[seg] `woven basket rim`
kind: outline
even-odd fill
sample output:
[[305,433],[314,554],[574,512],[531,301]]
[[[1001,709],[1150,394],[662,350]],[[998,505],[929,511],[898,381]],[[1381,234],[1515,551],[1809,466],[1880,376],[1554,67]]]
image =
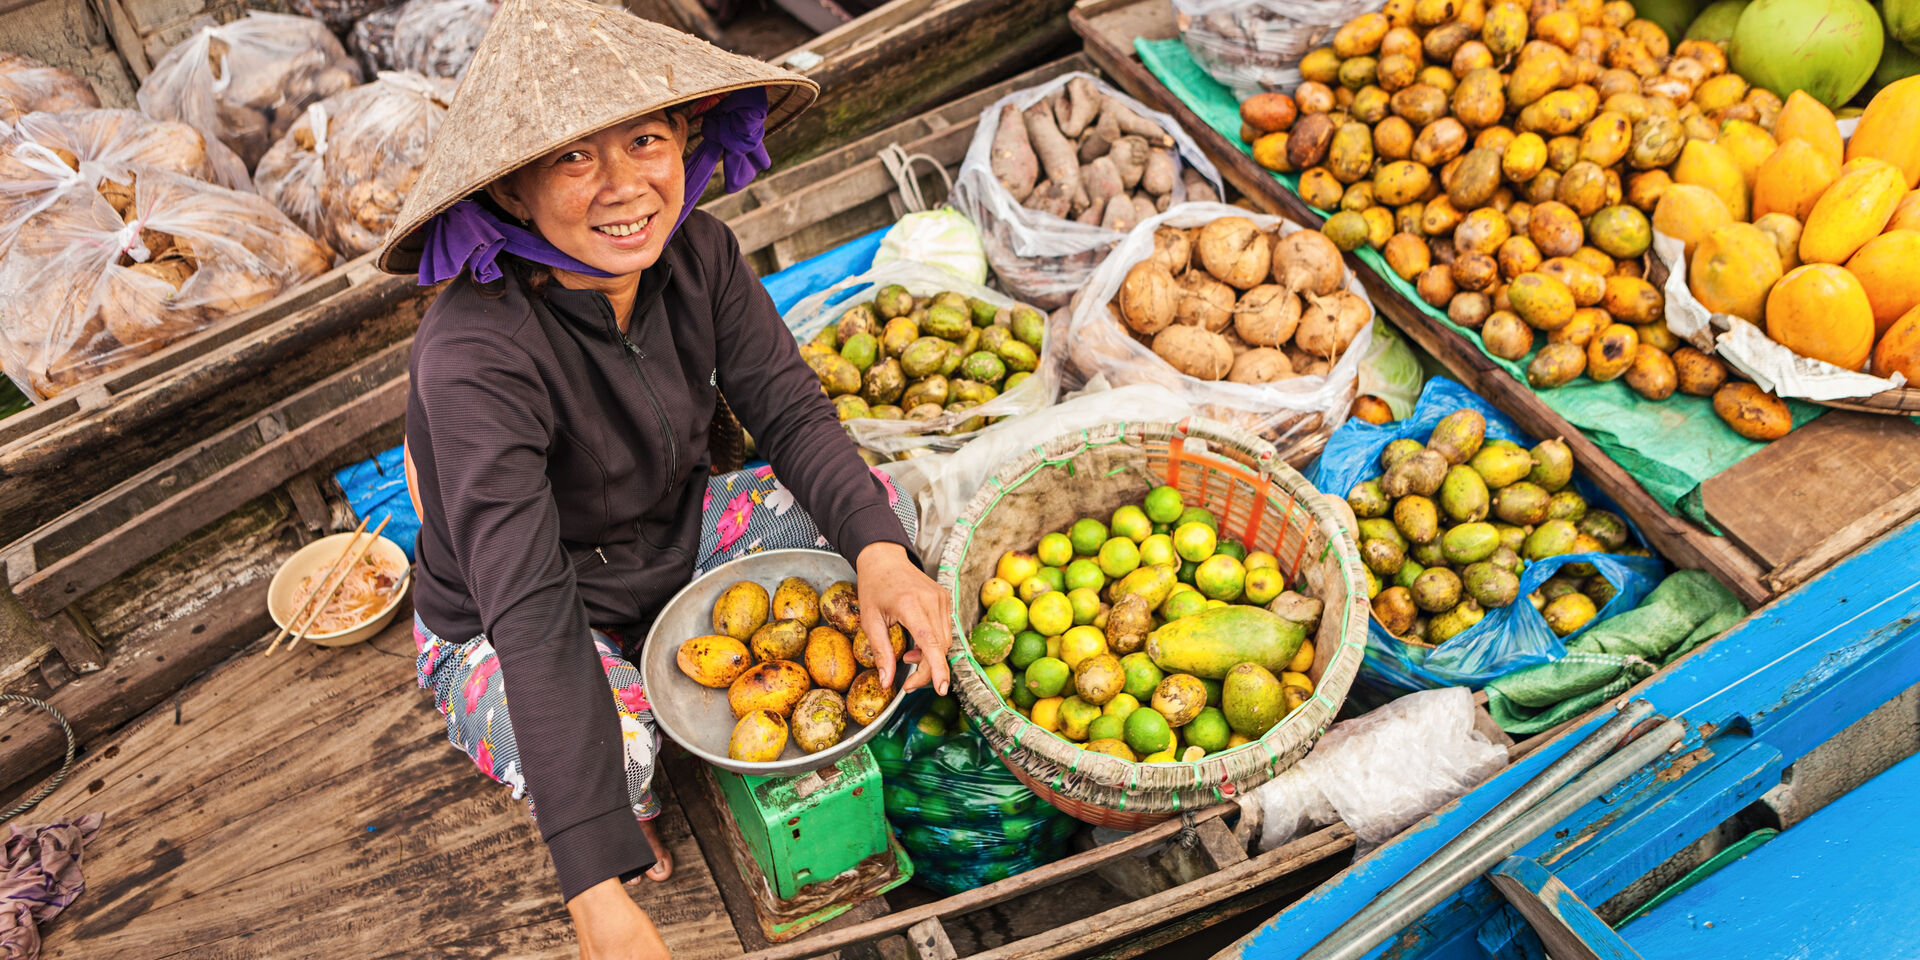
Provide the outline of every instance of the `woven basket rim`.
[[[953,640],[949,660],[962,705],[1000,759],[1069,797],[1125,813],[1166,813],[1231,800],[1236,794],[1266,781],[1305,754],[1331,723],[1358,672],[1366,644],[1368,608],[1357,546],[1318,490],[1279,457],[1272,445],[1239,428],[1194,416],[1181,421],[1121,421],[1057,436],[1007,461],[988,478],[957,519],[938,568],[938,580],[954,599]],[[1312,696],[1254,742],[1189,761],[1147,764],[1088,751],[1021,716],[998,695],[971,652],[961,620],[964,600],[957,595],[960,570],[972,540],[975,519],[989,513],[993,504],[1048,465],[1066,462],[1096,447],[1141,440],[1176,438],[1229,447],[1254,461],[1256,471],[1298,501],[1328,542],[1315,562],[1334,554],[1348,594],[1338,640]],[[1052,778],[1023,762],[1032,757],[1062,770]],[[1340,615],[1323,596],[1323,618]],[[1068,774],[1076,779],[1075,789],[1063,789]]]

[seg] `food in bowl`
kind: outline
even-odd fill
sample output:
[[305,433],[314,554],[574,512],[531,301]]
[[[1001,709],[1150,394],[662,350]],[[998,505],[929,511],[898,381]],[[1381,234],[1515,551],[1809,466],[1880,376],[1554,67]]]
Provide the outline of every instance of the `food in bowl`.
[[326,635],[351,629],[379,615],[389,604],[405,573],[404,566],[377,550],[369,550],[342,575],[328,578],[329,567],[322,567],[302,578],[293,595],[292,610],[303,611],[315,593],[323,595],[338,581],[338,590],[315,612],[309,612],[303,626],[309,634]]

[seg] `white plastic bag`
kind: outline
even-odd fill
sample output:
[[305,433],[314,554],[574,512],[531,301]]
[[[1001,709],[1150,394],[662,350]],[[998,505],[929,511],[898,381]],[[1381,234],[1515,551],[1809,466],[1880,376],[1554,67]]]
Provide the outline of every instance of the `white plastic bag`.
[[408,0],[394,26],[392,45],[395,68],[439,77],[458,78],[463,75],[486,31],[498,6],[496,0]]
[[0,122],[10,123],[29,113],[70,111],[97,108],[100,103],[90,84],[75,73],[45,64],[21,54],[0,51]]
[[[978,406],[927,420],[887,420],[863,418],[843,422],[856,444],[876,452],[891,453],[913,448],[957,449],[979,434],[978,430],[950,435],[946,432],[970,419],[1018,417],[1051,405],[1058,392],[1061,362],[1058,332],[1049,324],[1035,372],[1020,385]],[[799,301],[783,318],[799,340],[805,343],[858,302],[870,298],[881,287],[898,283],[916,297],[927,297],[948,290],[1002,307],[1013,307],[1017,303],[999,291],[965,281],[944,268],[895,259]]]
[[[1090,273],[1123,234],[1097,226],[1080,223],[1021,205],[996,177],[990,167],[992,147],[1003,106],[1011,105],[1024,111],[1079,78],[1090,80],[1101,93],[1120,102],[1164,129],[1174,141],[1179,161],[1199,172],[1222,197],[1220,175],[1189,135],[1169,116],[1151,109],[1087,73],[1065,74],[1044,84],[1004,96],[983,112],[953,188],[952,204],[979,226],[994,275],[1015,297],[1050,311],[1063,306],[1086,282]],[[1183,179],[1176,170],[1174,181],[1175,203],[1185,198]]]
[[1476,730],[1473,697],[1467,688],[1455,687],[1414,692],[1361,716],[1334,724],[1304,759],[1274,779],[1237,799],[1244,815],[1259,825],[1258,849],[1271,850],[1311,830],[1343,820],[1357,837],[1356,856],[1361,856],[1505,768],[1508,752]]
[[1386,0],[1173,0],[1177,26],[1192,58],[1222,84],[1232,89],[1240,100],[1267,89],[1290,93],[1303,79],[1296,65],[1313,48],[1329,44],[1335,31],[1350,18],[1382,8]]
[[407,8],[405,4],[394,4],[369,13],[356,21],[348,34],[346,42],[347,48],[355,56],[366,76],[395,69],[394,35],[398,20]]
[[[1367,323],[1325,376],[1308,375],[1262,385],[1200,380],[1180,373],[1130,335],[1108,309],[1130,268],[1153,252],[1153,233],[1158,226],[1197,227],[1227,216],[1247,218],[1264,231],[1278,226],[1283,236],[1304,228],[1296,224],[1221,203],[1186,203],[1140,223],[1092,274],[1075,306],[1067,339],[1070,364],[1083,379],[1102,372],[1113,384],[1160,383],[1192,405],[1196,414],[1254,432],[1275,445],[1284,460],[1299,467],[1314,457],[1334,429],[1344,421],[1355,397],[1359,366],[1371,347],[1375,320]],[[1346,271],[1346,289],[1367,300],[1357,277]]]
[[137,97],[141,110],[153,118],[184,121],[229,147],[235,156],[215,156],[215,164],[240,164],[240,169],[223,168],[223,183],[244,183],[252,166],[303,114],[307,105],[356,85],[360,80],[359,67],[324,24],[314,19],[251,11],[247,18],[205,29],[170,50],[142,85]]
[[454,93],[453,81],[410,73],[381,73],[375,81],[311,105],[304,116],[261,160],[254,176],[257,190],[312,235],[322,238],[342,256],[351,257],[373,250],[383,240],[426,159],[427,153]]

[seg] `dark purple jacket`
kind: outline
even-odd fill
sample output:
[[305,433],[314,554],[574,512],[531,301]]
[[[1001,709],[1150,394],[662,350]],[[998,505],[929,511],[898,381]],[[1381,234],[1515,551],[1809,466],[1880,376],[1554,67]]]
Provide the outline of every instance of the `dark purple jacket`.
[[632,878],[655,859],[630,810],[620,724],[588,626],[616,629],[636,639],[678,588],[690,581],[700,537],[710,423],[721,391],[781,480],[849,561],[873,541],[907,542],[883,488],[864,465],[729,228],[707,213],[695,211],[669,241],[658,264],[644,273],[628,332],[622,336],[606,296],[550,284],[535,297],[518,260],[501,281],[482,287],[464,273],[429,307],[413,343],[406,434],[418,475],[423,525],[417,541],[416,611],[431,631],[452,641],[486,633],[497,652],[523,771],[566,900],[610,877]]

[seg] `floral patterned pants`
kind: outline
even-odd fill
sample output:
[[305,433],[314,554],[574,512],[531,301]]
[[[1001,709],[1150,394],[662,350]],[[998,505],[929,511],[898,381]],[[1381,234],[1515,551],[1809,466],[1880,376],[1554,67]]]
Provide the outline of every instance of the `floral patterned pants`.
[[[512,796],[533,802],[526,792],[499,664],[492,645],[484,634],[457,643],[434,635],[416,616],[414,629],[417,651],[416,669],[420,687],[433,690],[436,708],[445,716],[449,741],[473,760],[483,774],[512,788]],[[797,509],[794,497],[765,466],[710,478],[703,506],[702,535],[695,577],[741,556],[770,549],[828,547],[828,543],[805,513]],[[661,808],[650,787],[660,739],[637,667],[621,656],[616,639],[597,629],[591,632],[620,719],[630,800],[636,818],[644,820],[657,816]],[[875,470],[910,541],[918,528],[914,503],[901,497],[885,475]]]

